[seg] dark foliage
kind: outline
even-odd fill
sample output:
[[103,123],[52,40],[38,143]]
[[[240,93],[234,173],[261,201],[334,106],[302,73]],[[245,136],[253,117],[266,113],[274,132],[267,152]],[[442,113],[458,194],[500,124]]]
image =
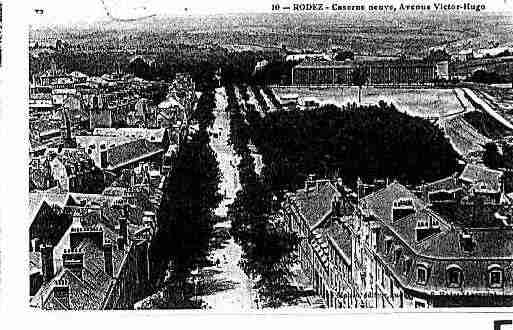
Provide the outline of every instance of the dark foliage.
[[354,52],[350,51],[341,51],[336,54],[334,59],[338,61],[343,61],[347,59],[352,60],[354,60]]
[[[247,125],[238,105],[234,99],[230,100],[234,95],[229,91],[229,103],[232,104],[230,141],[241,158],[238,165],[239,177],[242,189],[238,191],[234,202],[230,205],[228,214],[231,219],[232,226],[230,231],[235,240],[240,244],[243,250],[242,266],[246,273],[253,277],[258,279],[256,285],[265,305],[275,307],[281,305],[288,297],[289,286],[288,269],[292,260],[291,256],[298,242],[297,236],[286,231],[283,220],[278,214],[278,206],[276,202],[276,197],[266,179],[259,176],[255,173],[254,159],[248,148],[250,132],[253,128]],[[254,108],[247,112],[248,122],[254,122],[259,115]]]
[[490,72],[482,70],[476,70],[469,79],[470,81],[478,83],[490,84],[497,83],[504,83],[508,81],[505,76],[500,74],[496,72]]
[[[213,102],[212,104],[213,91],[205,93],[202,103],[202,115],[197,115],[200,122],[200,130],[185,141],[182,145],[173,168],[166,181],[158,219],[159,231],[152,246],[152,256],[154,268],[154,278],[160,278],[171,263],[175,282],[184,284],[192,269],[206,263],[206,258],[211,250],[211,242],[214,236],[214,226],[217,220],[213,212],[222,199],[218,191],[221,178],[221,174],[215,154],[209,144],[210,140],[207,131],[208,123],[212,122]],[[184,286],[178,284],[178,288]]]
[[144,61],[145,60],[141,58],[137,58],[128,64],[127,68],[127,72],[134,74],[134,76],[141,78],[141,79],[150,80],[152,79],[151,68],[149,64]]
[[201,130],[205,130],[208,127],[212,126],[215,120],[215,116],[212,111],[216,106],[215,96],[215,92],[211,90],[207,90],[201,94],[196,107],[196,110],[193,115],[193,119],[199,123]]
[[259,122],[250,124],[256,128],[250,130],[252,140],[263,157],[265,176],[271,181],[273,190],[277,191],[283,189],[294,190],[301,186],[308,174],[316,174],[320,177],[333,177],[341,175],[349,182],[354,182],[358,176],[365,180],[387,177],[404,183],[417,184],[422,180],[431,181],[455,172],[458,157],[441,131],[426,120],[415,118],[399,112],[392,106],[382,102],[375,106],[365,106],[349,105],[341,109],[330,104],[314,111],[295,111],[270,113]]

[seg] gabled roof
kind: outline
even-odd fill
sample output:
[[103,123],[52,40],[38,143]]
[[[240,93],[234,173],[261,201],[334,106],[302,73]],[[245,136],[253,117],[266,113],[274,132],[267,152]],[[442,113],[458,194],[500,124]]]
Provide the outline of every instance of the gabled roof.
[[343,254],[344,258],[348,265],[351,265],[352,261],[351,262],[352,254],[352,235],[350,230],[346,226],[339,223],[334,223],[325,229],[324,234],[325,236],[329,236],[340,250]]
[[145,139],[152,142],[157,142],[162,143],[165,137],[166,129],[164,128],[149,129],[147,128],[95,128],[93,134],[95,136],[107,136],[118,137],[118,136],[135,139]]
[[[84,254],[84,265],[81,279],[70,271],[62,266],[57,270],[57,275],[51,280],[43,285],[31,300],[30,305],[39,308],[60,310],[64,309],[77,310],[95,310],[102,309],[109,295],[111,287],[124,264],[128,250],[124,249],[119,249],[116,243],[117,234],[114,230],[100,223],[100,225],[104,233],[104,241],[112,243],[113,276],[108,275],[105,271],[105,260],[102,246],[98,246],[95,242],[88,238],[83,238],[76,249]],[[53,289],[60,281],[64,281],[69,287],[69,306],[66,306],[54,296]]]
[[458,181],[458,177],[455,175],[453,175],[446,178],[445,178],[432,182],[423,185],[423,188],[426,188],[428,192],[443,191],[454,191],[462,188],[460,183]]
[[140,139],[133,141],[115,146],[111,148],[107,151],[108,169],[113,170],[144,159],[165,151],[163,149],[156,146],[145,139]]
[[501,187],[501,179],[503,175],[503,172],[498,170],[494,170],[481,165],[473,164],[467,164],[465,168],[459,177],[460,180],[470,183],[475,184],[479,183],[483,185],[481,188],[488,190],[500,191]]
[[398,199],[412,199],[414,207],[417,212],[425,208],[426,204],[405,187],[397,182],[394,182],[386,187],[367,196],[362,199],[362,204],[380,220],[388,224],[392,222],[392,210],[393,202]]
[[51,193],[43,191],[36,192],[29,192],[29,220],[31,224],[34,219],[41,208],[45,202],[49,206],[54,206],[54,205],[58,206],[62,209],[66,204],[70,197],[69,193]]
[[319,222],[327,212],[331,211],[331,202],[333,197],[339,193],[335,186],[328,180],[318,180],[316,182],[317,186],[309,191],[308,192],[303,189],[297,191],[296,196],[297,205],[299,210],[311,227]]

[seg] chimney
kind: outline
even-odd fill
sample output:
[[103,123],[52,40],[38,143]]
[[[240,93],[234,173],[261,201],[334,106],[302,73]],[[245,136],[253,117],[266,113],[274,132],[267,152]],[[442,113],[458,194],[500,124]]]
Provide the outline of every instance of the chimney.
[[317,189],[315,188],[318,188],[317,182],[315,180],[315,176],[314,174],[310,174],[305,182],[305,192],[307,195],[312,191]]
[[53,278],[54,274],[53,250],[53,246],[49,245],[43,245],[41,247],[42,265],[42,269],[43,281],[46,282],[50,281]]
[[123,245],[127,244],[128,235],[127,220],[127,219],[124,215],[119,218],[119,223],[118,238],[122,238],[123,242]]
[[394,222],[407,216],[411,214],[415,213],[415,207],[413,201],[413,199],[409,198],[399,198],[393,201],[392,212],[392,219],[390,219]]
[[70,237],[70,247],[72,250],[77,248],[81,242],[85,239],[91,239],[99,249],[103,246],[103,229],[98,225],[96,225],[88,228],[77,227],[71,228]]
[[68,269],[79,278],[82,278],[83,269],[84,265],[84,253],[76,250],[66,249],[65,249],[62,257],[63,259],[63,267]]
[[39,252],[40,250],[40,242],[39,238],[35,238],[31,240],[31,248],[30,252]]
[[110,276],[113,276],[113,258],[112,254],[113,252],[112,248],[113,248],[111,243],[105,243],[103,247],[104,258],[105,268],[105,273]]
[[125,240],[122,236],[118,236],[117,239],[117,246],[118,250],[123,250],[125,245]]
[[65,280],[64,281],[63,279],[55,281],[55,283],[52,291],[55,299],[56,299],[63,305],[67,308],[70,308],[70,297],[69,286]]

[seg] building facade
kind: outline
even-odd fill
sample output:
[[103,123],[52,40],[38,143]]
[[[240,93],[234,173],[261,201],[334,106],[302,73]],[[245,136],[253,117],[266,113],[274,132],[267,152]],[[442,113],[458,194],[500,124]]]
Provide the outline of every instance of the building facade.
[[[288,194],[283,205],[284,215],[291,231],[296,232],[301,239],[298,254],[301,267],[315,292],[322,296],[328,308],[404,308],[513,306],[513,300],[513,250],[511,243],[513,228],[505,218],[512,218],[508,206],[503,207],[500,212],[490,209],[496,220],[491,224],[488,218],[483,218],[483,223],[457,221],[432,209],[430,204],[418,197],[416,193],[395,182],[362,196],[341,184],[324,180],[307,182],[306,188]],[[472,175],[472,169],[465,169],[462,174],[463,179]],[[484,217],[483,211],[478,210],[478,204],[476,217]]]

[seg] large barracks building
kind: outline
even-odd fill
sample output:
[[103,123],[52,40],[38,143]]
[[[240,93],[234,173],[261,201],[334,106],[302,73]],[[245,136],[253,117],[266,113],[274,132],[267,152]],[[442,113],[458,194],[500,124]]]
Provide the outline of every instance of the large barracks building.
[[390,183],[380,180],[372,184],[358,183],[355,192],[339,181],[308,179],[304,188],[287,194],[283,207],[283,214],[291,231],[297,233],[300,240],[297,253],[304,285],[322,297],[327,308],[405,308],[513,306],[513,250],[512,201],[502,190],[502,172],[475,165],[468,165],[461,173],[410,190],[397,182]]
[[358,67],[366,72],[366,84],[371,85],[422,85],[431,84],[437,79],[448,78],[448,61],[436,62],[413,59],[407,59],[371,61],[330,61],[314,59],[307,59],[292,69],[292,85],[353,85],[353,73]]

